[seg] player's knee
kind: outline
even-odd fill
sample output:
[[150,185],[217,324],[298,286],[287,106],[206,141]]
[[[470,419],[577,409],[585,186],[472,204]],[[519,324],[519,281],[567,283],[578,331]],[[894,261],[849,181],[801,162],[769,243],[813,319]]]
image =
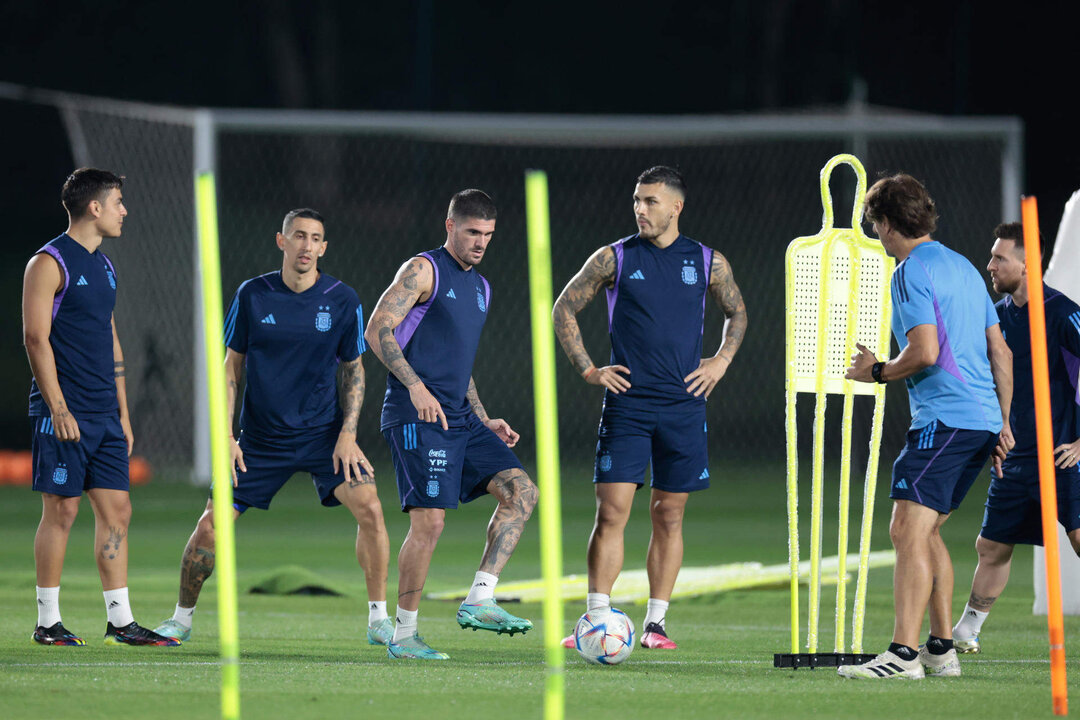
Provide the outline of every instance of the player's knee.
[[651,518],[654,531],[661,532],[667,534],[676,534],[681,531],[683,516],[682,508],[672,507],[668,504],[661,502],[656,502],[651,508]]
[[527,517],[530,516],[538,501],[539,492],[537,487],[527,476],[523,476],[522,481],[519,487],[519,492],[521,500],[521,505]]
[[381,504],[377,496],[370,500],[362,503],[353,511],[361,528],[371,528],[380,527],[384,524],[382,508]]
[[215,530],[213,522],[213,515],[211,511],[207,511],[200,517],[195,529],[194,538],[196,542],[196,546],[203,547],[213,547],[215,536]]
[[596,525],[598,530],[620,530],[625,527],[628,516],[628,509],[619,506],[611,503],[603,502],[598,507],[596,517]]
[[929,540],[929,535],[922,533],[916,533],[917,528],[903,516],[894,515],[890,523],[889,532],[892,543],[895,549],[899,549],[906,548],[918,543],[921,540]]
[[1008,563],[1011,559],[1012,551],[1012,546],[986,539],[980,534],[976,540],[976,548],[980,565],[1000,565]]
[[425,544],[434,545],[440,537],[444,527],[445,521],[444,513],[413,513],[411,519],[410,534],[416,540]]
[[51,507],[48,507],[43,515],[43,521],[47,524],[63,532],[69,532],[77,516],[79,508],[79,502],[54,502]]

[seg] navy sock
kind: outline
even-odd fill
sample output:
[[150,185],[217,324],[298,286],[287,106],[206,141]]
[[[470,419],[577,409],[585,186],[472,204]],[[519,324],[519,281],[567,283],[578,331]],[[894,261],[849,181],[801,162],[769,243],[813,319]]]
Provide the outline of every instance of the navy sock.
[[934,655],[943,655],[953,648],[954,644],[952,639],[945,639],[930,635],[926,645],[927,650]]
[[890,644],[888,650],[907,662],[917,658],[917,652],[910,647],[895,642]]

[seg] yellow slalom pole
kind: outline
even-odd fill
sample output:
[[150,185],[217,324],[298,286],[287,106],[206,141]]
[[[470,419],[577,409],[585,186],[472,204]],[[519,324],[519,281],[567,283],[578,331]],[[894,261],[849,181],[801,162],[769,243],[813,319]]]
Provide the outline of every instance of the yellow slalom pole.
[[563,605],[561,589],[562,563],[560,477],[554,334],[551,316],[553,301],[547,176],[542,170],[526,171],[526,197],[534,389],[538,480],[540,499],[541,560],[544,583],[544,641],[547,664],[544,703],[544,720],[563,720],[565,709],[565,651],[562,647]]
[[240,716],[236,569],[232,483],[228,438],[231,429],[227,427],[226,394],[222,340],[223,316],[215,182],[212,172],[203,172],[196,177],[196,202],[199,238],[201,288],[203,301],[212,466],[214,519],[216,544],[215,570],[217,577],[220,645],[222,667],[221,708],[223,720],[237,720]]
[[1026,196],[1022,201],[1022,214],[1028,283],[1028,306],[1031,343],[1031,359],[1035,405],[1042,525],[1045,552],[1051,672],[1052,706],[1054,715],[1066,715],[1068,710],[1059,548],[1057,526],[1058,520],[1056,484],[1056,471],[1053,455],[1053,442],[1044,300],[1036,198]]

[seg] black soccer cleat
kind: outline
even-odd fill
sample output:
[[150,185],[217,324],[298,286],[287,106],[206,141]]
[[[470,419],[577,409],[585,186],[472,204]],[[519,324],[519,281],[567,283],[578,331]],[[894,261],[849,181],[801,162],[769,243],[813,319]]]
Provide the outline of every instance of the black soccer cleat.
[[152,646],[163,646],[170,647],[182,645],[179,639],[167,637],[145,628],[134,622],[121,628],[116,628],[111,622],[107,624],[107,628],[104,638],[104,644],[109,645]]
[[48,628],[38,626],[32,635],[32,640],[43,645],[72,646],[85,646],[85,640],[73,634],[64,627],[60,621]]

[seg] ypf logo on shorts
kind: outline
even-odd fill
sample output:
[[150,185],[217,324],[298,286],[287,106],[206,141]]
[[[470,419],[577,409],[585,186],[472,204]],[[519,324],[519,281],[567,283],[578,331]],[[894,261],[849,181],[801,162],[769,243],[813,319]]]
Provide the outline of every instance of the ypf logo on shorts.
[[57,485],[63,485],[67,482],[68,476],[66,465],[61,462],[54,471],[52,478],[53,483]]

